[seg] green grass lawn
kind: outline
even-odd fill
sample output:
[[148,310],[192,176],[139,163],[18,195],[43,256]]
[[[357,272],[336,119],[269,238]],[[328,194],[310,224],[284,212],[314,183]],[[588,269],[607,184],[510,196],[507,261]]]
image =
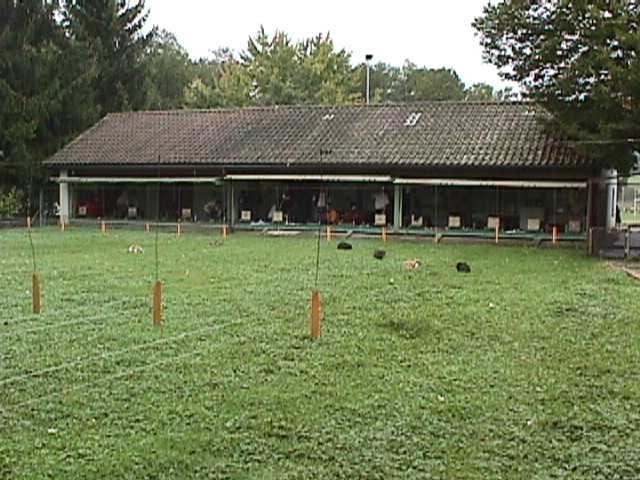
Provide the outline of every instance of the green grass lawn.
[[[633,479],[640,478],[640,284],[577,250],[390,242],[385,260],[375,260],[371,253],[382,244],[375,240],[353,240],[354,251],[339,251],[322,241],[320,283],[323,299],[323,336],[317,343],[309,339],[309,301],[314,279],[315,242],[313,238],[269,238],[235,234],[221,247],[210,246],[211,236],[160,234],[160,276],[166,283],[166,326],[152,328],[151,289],[155,277],[153,233],[112,231],[105,237],[94,231],[74,229],[64,234],[55,230],[33,231],[39,269],[45,278],[45,314],[31,315],[31,258],[25,230],[0,231],[0,478],[112,479],[117,478],[254,478]],[[402,260],[419,257],[425,264],[419,271],[403,271]],[[456,261],[470,262],[472,274],[456,273]],[[146,248],[142,256],[125,253],[132,242]]]

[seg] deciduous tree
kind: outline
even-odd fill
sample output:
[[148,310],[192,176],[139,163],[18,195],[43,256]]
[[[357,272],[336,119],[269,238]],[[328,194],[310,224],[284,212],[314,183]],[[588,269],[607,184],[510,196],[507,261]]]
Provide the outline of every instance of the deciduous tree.
[[553,116],[551,127],[561,130],[587,153],[602,160],[603,165],[614,165],[624,171],[631,167],[635,159],[634,153],[640,146],[640,13],[640,4],[637,0],[615,1],[555,0],[536,2],[509,0],[492,5],[487,5],[481,17],[475,20],[474,27],[479,33],[486,60],[499,67],[503,78],[521,83],[524,96],[543,104]]

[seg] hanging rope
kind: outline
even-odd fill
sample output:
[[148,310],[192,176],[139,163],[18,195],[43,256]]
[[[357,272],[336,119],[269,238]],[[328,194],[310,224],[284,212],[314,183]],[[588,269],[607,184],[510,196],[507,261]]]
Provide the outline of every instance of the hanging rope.
[[[159,254],[158,250],[159,232],[159,220],[160,198],[160,184],[159,181],[156,185],[156,213],[155,236],[155,243],[154,247],[155,251],[155,282],[159,281]],[[158,167],[157,174],[158,180],[160,176],[160,171]],[[158,155],[158,166],[160,163],[160,155]]]
[[[331,150],[324,149],[320,149],[320,165],[319,163],[320,171],[320,187],[318,199],[315,206],[317,209],[318,201],[320,200],[320,196],[324,194],[324,199],[325,211],[327,208],[327,203],[328,199],[326,193],[324,190],[325,187],[324,182],[324,168],[323,157],[332,153]],[[322,224],[322,215],[319,211],[318,220],[317,240],[316,257],[315,288],[316,292],[318,288],[319,276],[320,251]]]

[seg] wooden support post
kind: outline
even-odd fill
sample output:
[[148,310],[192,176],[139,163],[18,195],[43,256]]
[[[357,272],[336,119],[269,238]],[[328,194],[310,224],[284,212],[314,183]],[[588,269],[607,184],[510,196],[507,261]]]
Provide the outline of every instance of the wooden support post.
[[32,278],[32,286],[33,308],[33,314],[40,314],[42,311],[42,289],[43,285],[42,276],[38,273],[34,271]]
[[312,291],[311,312],[311,335],[312,339],[316,340],[320,338],[321,332],[321,299],[319,291]]
[[557,226],[554,225],[552,229],[552,243],[555,244],[558,242],[558,237],[559,237],[558,233],[558,229]]
[[496,223],[495,230],[495,243],[497,244],[499,243],[500,229],[500,219],[498,218]]
[[330,242],[332,239],[332,233],[331,228],[332,227],[328,226],[326,228],[326,238],[327,242]]
[[386,226],[383,226],[382,229],[382,241],[386,243],[387,241],[387,230]]
[[625,234],[624,241],[625,259],[629,259],[630,257],[630,232],[628,226],[624,231],[624,236]]
[[102,234],[106,234],[107,230],[107,226],[105,222],[103,221],[101,221],[101,232]]
[[145,223],[145,232],[148,232],[146,233],[150,232],[150,225],[149,223]]
[[153,290],[153,322],[154,326],[162,326],[164,318],[163,317],[163,283],[159,280],[155,282]]
[[182,227],[180,223],[178,223],[176,229],[176,236],[179,237],[181,236],[182,232]]
[[228,227],[226,224],[222,226],[222,235],[223,239],[227,239],[228,237],[229,232],[228,231]]
[[594,254],[593,249],[593,227],[590,227],[588,230],[588,253],[589,255],[593,255]]
[[32,225],[31,216],[27,216],[26,219],[26,223],[28,230],[29,228],[30,230]]

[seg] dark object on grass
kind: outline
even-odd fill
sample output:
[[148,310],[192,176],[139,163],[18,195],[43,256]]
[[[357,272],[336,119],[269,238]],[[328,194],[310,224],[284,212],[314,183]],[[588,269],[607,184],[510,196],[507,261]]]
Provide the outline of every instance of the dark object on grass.
[[338,243],[337,248],[337,249],[342,250],[352,250],[352,248],[353,248],[351,244],[347,242],[342,241]]
[[467,263],[463,262],[458,262],[456,265],[456,269],[458,272],[467,273],[471,273],[471,269],[469,265]]
[[385,257],[386,253],[384,250],[375,250],[373,254],[374,258],[381,260]]

